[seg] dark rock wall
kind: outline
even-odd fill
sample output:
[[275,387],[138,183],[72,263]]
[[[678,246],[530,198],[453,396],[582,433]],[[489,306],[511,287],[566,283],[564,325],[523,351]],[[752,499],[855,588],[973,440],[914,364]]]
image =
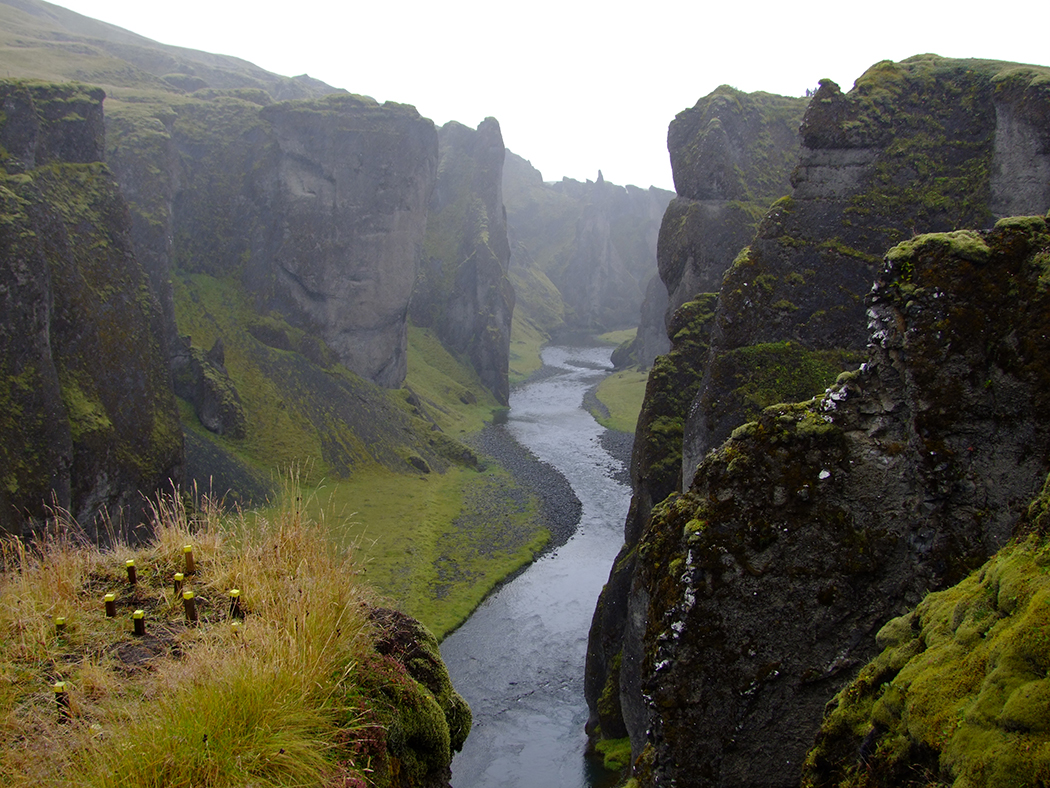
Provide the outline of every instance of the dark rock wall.
[[[678,358],[678,390],[695,387],[681,445],[686,493],[659,502],[660,469],[681,434],[655,418],[636,441],[653,463],[647,496],[638,481],[623,549],[596,610],[588,658],[588,700],[604,735],[629,734],[643,784],[720,785],[793,785],[823,704],[846,678],[879,625],[930,587],[954,581],[1002,544],[1020,502],[1027,501],[1046,470],[1045,435],[1023,400],[1039,395],[1039,362],[1012,362],[1012,306],[982,316],[984,287],[995,305],[1008,295],[997,282],[1027,278],[1026,315],[1038,313],[1031,268],[1045,231],[1001,227],[985,241],[953,236],[921,249],[952,247],[931,267],[947,277],[939,290],[903,282],[892,334],[910,325],[908,362],[880,343],[893,362],[873,362],[855,381],[870,399],[850,426],[834,426],[835,393],[822,410],[766,407],[814,396],[863,359],[871,330],[888,326],[874,295],[871,327],[864,300],[887,248],[917,231],[991,225],[996,207],[1027,194],[1029,212],[1045,213],[1044,81],[1025,67],[924,56],[871,67],[848,96],[823,82],[806,114],[792,196],[777,201],[723,278],[715,311],[696,310],[669,357],[690,346],[698,349]],[[851,486],[829,508],[814,507],[813,491],[832,487],[843,468]],[[885,281],[897,280],[915,249],[896,252]],[[671,399],[654,389],[642,412],[656,415]],[[709,166],[700,173],[722,188],[726,171]],[[1033,333],[1020,354],[1040,353]],[[912,314],[928,298],[925,324]],[[687,228],[675,202],[667,213]],[[970,322],[991,333],[972,336]],[[949,327],[958,335],[945,351]],[[710,148],[732,149],[731,138]]]
[[642,661],[641,692],[649,710],[648,732],[631,731],[644,741],[641,785],[793,786],[830,696],[876,651],[875,631],[933,590],[958,581],[1006,542],[1019,515],[1039,489],[1050,463],[1050,436],[1041,417],[1047,395],[1046,295],[1039,283],[1050,242],[1046,219],[1003,220],[986,236],[970,231],[921,237],[892,249],[869,299],[871,343],[867,362],[811,403],[770,407],[702,461],[689,491],[659,504],[639,543],[638,604],[645,604],[645,631],[639,632]]
[[[437,139],[431,122],[420,117],[413,108],[337,93],[315,99],[278,103],[258,90],[230,89],[169,106],[152,106],[152,117],[125,111],[111,121],[111,157],[132,203],[137,245],[155,280],[168,281],[172,266],[215,276],[238,276],[258,299],[260,311],[277,310],[291,322],[322,338],[346,367],[386,387],[399,387],[406,373],[406,314],[421,250],[427,207],[437,168]],[[168,345],[179,348],[172,335]]]
[[506,153],[498,121],[489,117],[474,130],[453,121],[439,129],[439,164],[436,184],[430,202],[425,243],[426,259],[420,268],[410,313],[416,324],[434,328],[445,345],[468,358],[484,385],[504,405],[509,397],[508,371],[511,324],[516,295],[508,277],[510,250],[502,192],[503,166]]
[[14,531],[45,517],[49,505],[66,509],[94,535],[102,532],[102,521],[115,530],[140,522],[148,497],[182,481],[182,439],[164,351],[164,316],[146,275],[133,254],[129,213],[111,172],[101,162],[104,140],[101,90],[72,86],[9,82],[1,87],[4,115],[0,141],[4,148],[2,253],[4,310],[0,314],[0,357],[6,402],[0,416],[2,485],[0,523]]
[[[1035,74],[1003,63],[920,56],[897,63],[886,61],[869,68],[847,95],[825,80],[814,97],[802,125],[802,147],[790,197],[775,203],[748,249],[727,272],[721,289],[714,347],[701,391],[690,413],[686,431],[683,482],[687,484],[697,461],[765,405],[815,395],[829,380],[826,372],[751,391],[747,384],[758,368],[752,348],[790,342],[803,354],[789,365],[799,369],[809,359],[817,368],[832,365],[827,353],[840,350],[847,361],[867,342],[863,300],[886,248],[917,233],[944,231],[959,227],[990,227],[997,208],[1010,207],[1012,212],[1046,212],[1046,188],[1035,188],[1046,166],[1045,138],[1034,130],[1049,101]],[[766,364],[787,364],[772,351],[762,357]],[[997,119],[1006,115],[1014,120],[1001,130]]]

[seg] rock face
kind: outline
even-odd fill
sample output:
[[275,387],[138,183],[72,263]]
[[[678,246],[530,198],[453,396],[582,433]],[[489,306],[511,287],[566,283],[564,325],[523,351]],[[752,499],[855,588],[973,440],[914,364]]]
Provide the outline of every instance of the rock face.
[[971,231],[921,236],[892,250],[869,298],[871,345],[867,362],[813,402],[769,408],[701,462],[689,491],[660,503],[639,543],[640,568],[630,606],[645,605],[638,652],[642,655],[641,688],[649,709],[649,732],[631,731],[644,745],[642,784],[797,786],[802,758],[810,745],[828,698],[875,652],[875,633],[888,620],[918,602],[928,590],[958,581],[1006,542],[1019,515],[1045,479],[1050,436],[1041,418],[1047,393],[1046,296],[1039,284],[1050,241],[1045,218],[1004,220],[985,236]]
[[433,328],[446,346],[469,358],[481,381],[503,405],[509,401],[508,369],[511,326],[515,297],[507,272],[510,258],[506,213],[502,196],[503,163],[506,152],[498,122],[489,117],[474,130],[453,121],[439,129],[439,157],[438,176],[429,207],[425,245],[426,261],[420,268],[411,310],[415,324]]
[[260,112],[260,120],[269,124],[275,145],[276,162],[266,206],[273,219],[268,241],[248,267],[253,276],[274,286],[269,304],[321,337],[349,369],[386,387],[399,387],[406,375],[406,316],[426,225],[426,214],[437,166],[437,142],[433,124],[408,107],[382,106],[358,97],[335,94],[323,98],[271,105]]
[[8,82],[0,85],[3,108],[0,141],[4,149],[2,246],[0,284],[0,375],[5,402],[0,412],[0,525],[13,532],[44,518],[49,505],[67,509],[94,537],[106,517],[115,529],[139,522],[147,497],[182,481],[182,439],[163,346],[163,316],[148,279],[133,255],[128,210],[110,171],[101,163],[104,141],[101,90],[79,86]]
[[608,182],[599,174],[597,180],[584,183],[569,179],[551,183],[543,182],[541,173],[520,157],[508,152],[504,184],[512,252],[511,271],[524,310],[539,328],[548,331],[564,328],[604,331],[634,326],[655,268],[654,252],[660,217],[673,194],[656,188],[621,187]]
[[[150,194],[150,199],[134,203],[142,224],[158,228],[154,236],[138,235],[144,254],[162,268],[165,257],[187,269],[217,275],[238,275],[257,297],[263,310],[278,310],[293,323],[322,338],[346,367],[386,387],[399,387],[406,373],[406,314],[418,262],[437,162],[437,140],[432,124],[413,109],[343,94],[276,104],[264,95],[232,90],[228,95],[181,105],[168,130],[158,117],[134,124],[124,116],[115,121],[114,160],[128,194]],[[157,181],[134,165],[144,158],[144,148],[172,167]],[[171,226],[171,236],[159,229]]]
[[[945,231],[958,227],[989,227],[998,208],[1009,205],[1011,212],[1046,212],[1047,193],[1033,186],[1046,166],[1045,127],[1038,120],[1050,105],[1041,81],[1031,72],[1006,63],[950,60],[927,55],[896,63],[885,61],[870,68],[845,95],[831,81],[821,83],[802,124],[802,147],[790,197],[777,203],[765,218],[753,242],[728,271],[720,291],[716,345],[705,373],[707,377],[686,425],[683,482],[687,484],[700,457],[766,404],[814,395],[828,382],[824,375],[749,391],[760,354],[764,365],[804,367],[808,358],[817,366],[829,365],[828,352],[857,353],[866,343],[863,301],[885,249],[916,233]],[[802,355],[790,361],[779,356],[787,341]],[[1032,153],[1027,170],[1020,162],[1026,153]],[[1001,129],[998,118],[1014,119]]]
[[[811,398],[865,358],[869,332],[864,297],[879,270],[884,250],[917,230],[989,225],[999,195],[1029,193],[1040,201],[1040,113],[1049,105],[1039,75],[1007,64],[922,57],[871,68],[848,96],[824,82],[806,113],[793,196],[777,201],[725,275],[716,303],[693,301],[673,313],[671,354],[654,365],[635,443],[634,496],[625,529],[625,542],[596,611],[589,644],[587,686],[592,722],[607,738],[628,734],[648,784],[797,785],[798,771],[783,769],[786,759],[798,764],[817,722],[805,720],[849,674],[854,644],[906,605],[924,586],[909,586],[913,574],[929,587],[952,581],[993,551],[1009,532],[1010,517],[982,513],[976,537],[960,526],[928,525],[946,491],[917,466],[898,471],[897,458],[914,439],[896,438],[880,457],[901,485],[886,512],[907,511],[908,526],[879,524],[878,539],[932,558],[891,558],[895,570],[870,568],[870,528],[851,525],[834,539],[860,539],[832,550],[848,576],[818,587],[816,578],[833,572],[822,551],[831,541],[814,531],[784,554],[763,551],[811,522],[852,523],[877,516],[879,495],[859,480],[841,500],[842,510],[811,513],[807,497],[813,484],[838,477],[821,452],[859,465],[854,433],[881,430],[866,421],[830,446],[810,444],[829,422],[799,422],[799,453],[788,460],[773,437],[778,418],[787,428],[798,415],[789,409],[764,414],[766,406]],[[1005,511],[1027,498],[1045,468],[1019,456],[1031,442],[1026,425],[1000,437],[1021,470],[982,465],[972,484],[993,487]],[[702,607],[699,593],[686,589],[699,555],[689,551],[705,533],[707,562],[698,577],[720,578],[743,567],[729,595]],[[998,141],[999,105],[1028,119],[1006,131],[1014,147],[1032,152],[1033,179]],[[694,485],[697,464],[743,423],[754,418],[769,435],[740,455],[750,427],[705,460]],[[681,450],[685,495],[661,501],[668,490],[667,464]],[[887,412],[900,413],[901,394],[870,394],[888,381],[866,379],[866,390]],[[1004,227],[988,242],[990,259],[1011,255],[1013,231]],[[770,599],[781,619],[797,621],[798,630],[775,630],[776,619],[756,610],[753,599]],[[983,371],[986,358],[964,358],[958,342],[942,363]],[[771,683],[762,703],[748,700],[796,659],[796,681]],[[819,602],[804,615],[828,623],[816,631],[793,612],[812,591]],[[907,407],[926,412],[934,388],[963,387],[940,378]],[[735,475],[757,478],[756,489],[719,486]],[[959,418],[954,428],[965,433],[987,403]],[[723,170],[708,166],[700,172],[718,186]],[[974,395],[996,385],[990,375],[973,385]],[[923,441],[937,432],[912,420]],[[704,180],[686,176],[679,180],[697,190]],[[1037,202],[1025,211],[1044,213],[1049,205]],[[765,651],[750,648],[751,639],[769,645]],[[696,730],[710,731],[709,739],[698,743]],[[951,451],[973,458],[968,445]],[[828,632],[836,615],[846,624]],[[759,640],[763,626],[778,634]],[[953,280],[977,304],[979,296]],[[741,543],[752,553],[737,561]],[[694,401],[680,410],[683,392]],[[982,438],[998,429],[981,426]],[[653,547],[667,542],[679,552]]]

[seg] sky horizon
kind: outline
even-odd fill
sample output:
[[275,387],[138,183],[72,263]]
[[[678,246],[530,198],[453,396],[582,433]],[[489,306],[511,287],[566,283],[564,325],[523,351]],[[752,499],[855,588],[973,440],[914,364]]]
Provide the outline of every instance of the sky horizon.
[[1008,14],[973,16],[924,0],[885,0],[876,14],[830,2],[725,4],[710,9],[685,0],[653,0],[643,11],[619,12],[591,0],[538,0],[524,7],[496,6],[476,0],[453,0],[443,5],[412,0],[398,4],[297,2],[294,14],[268,12],[245,0],[58,0],[55,4],[166,44],[239,57],[280,75],[305,74],[351,92],[411,105],[439,126],[452,120],[474,127],[490,115],[499,121],[506,146],[540,170],[545,180],[594,180],[600,170],[611,183],[674,190],[665,139],[672,118],[724,83],[744,91],[802,96],[826,77],[847,90],[871,64],[926,53],[1050,66],[1050,48],[1044,38],[1050,12],[1043,3],[1026,0],[1011,5]]

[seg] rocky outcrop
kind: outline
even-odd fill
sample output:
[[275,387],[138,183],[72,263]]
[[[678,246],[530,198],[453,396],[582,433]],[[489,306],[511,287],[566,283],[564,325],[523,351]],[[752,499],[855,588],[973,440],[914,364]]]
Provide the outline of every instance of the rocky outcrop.
[[112,123],[111,152],[124,188],[132,195],[138,245],[158,279],[171,280],[165,263],[216,276],[238,276],[258,300],[260,311],[274,310],[323,340],[349,369],[386,387],[399,387],[406,373],[406,314],[421,250],[427,207],[438,163],[434,126],[411,108],[341,93],[297,102],[275,103],[259,91],[231,90],[180,104],[177,110],[158,104],[150,117],[120,113]]
[[890,619],[918,602],[927,591],[956,582],[1002,546],[1046,475],[1050,436],[1042,419],[1049,390],[1045,292],[1039,282],[1050,246],[1050,230],[1044,217],[1002,221],[987,235],[969,231],[921,236],[892,250],[868,301],[871,345],[867,362],[810,403],[772,406],[703,460],[687,493],[672,496],[657,506],[638,544],[638,567],[628,605],[628,628],[623,653],[641,656],[640,692],[648,710],[643,726],[628,729],[641,756],[640,785],[794,786],[826,702],[875,652],[875,633]]
[[507,274],[510,258],[506,213],[502,196],[503,162],[506,153],[498,121],[488,117],[474,130],[453,121],[439,129],[439,161],[437,182],[430,202],[425,243],[425,261],[420,267],[412,302],[411,316],[416,324],[433,328],[446,346],[468,358],[485,387],[505,406],[509,397],[508,371],[511,323],[516,295]]
[[504,183],[512,252],[511,271],[525,311],[539,328],[548,331],[566,328],[603,331],[634,326],[648,285],[655,270],[655,246],[660,217],[672,195],[661,189],[616,186],[602,177],[583,183],[570,179],[548,183],[543,181],[541,173],[520,157],[508,152]]
[[[706,337],[706,347],[677,363],[684,377],[660,391],[695,388],[683,433],[670,428],[663,446],[658,431],[674,423],[652,421],[635,440],[657,464],[674,455],[680,435],[685,488],[690,487],[697,464],[745,421],[759,418],[774,403],[804,400],[824,390],[842,370],[855,368],[863,359],[869,334],[863,298],[879,268],[883,251],[918,228],[949,229],[957,223],[987,225],[1000,184],[993,189],[993,172],[1010,172],[997,148],[996,103],[1024,108],[1025,118],[1038,118],[1043,83],[1030,71],[1003,64],[922,56],[900,64],[882,63],[867,71],[847,97],[831,83],[822,83],[805,117],[799,163],[792,177],[794,194],[773,204],[750,245],[738,254],[723,279],[714,315],[700,309],[689,322],[691,336]],[[701,698],[681,673],[657,671],[649,661],[657,647],[653,616],[654,598],[672,585],[667,574],[689,575],[685,554],[661,554],[646,546],[658,539],[678,540],[682,525],[674,511],[697,512],[701,502],[742,506],[748,511],[733,522],[765,523],[794,515],[779,514],[789,502],[772,484],[747,493],[702,487],[687,504],[660,501],[656,487],[635,482],[635,496],[625,529],[626,542],[596,610],[588,658],[588,691],[592,725],[629,734],[637,756],[643,751],[653,719],[666,713],[683,748],[691,725],[707,726],[716,707],[728,711],[739,731],[691,762],[700,785],[714,784],[726,757],[732,761],[724,784],[793,784],[798,774],[763,783],[742,764],[776,750],[774,731],[761,723],[771,712],[730,701],[731,692],[750,698],[749,684]],[[1001,521],[976,542],[955,530],[945,541],[952,556],[927,579],[942,584],[989,553],[1009,529]],[[725,627],[756,618],[741,602],[737,608],[713,611],[685,623],[665,620],[664,640],[694,629],[698,637],[721,643]],[[786,699],[809,694],[812,676],[782,692]],[[643,407],[643,417],[673,400],[655,392]],[[784,596],[810,592],[783,575]],[[743,572],[756,578],[767,564],[748,559]],[[1010,177],[1016,194],[1028,180],[1016,169]],[[860,600],[866,580],[854,578],[848,588]],[[704,679],[718,687],[731,685],[717,671]],[[1022,487],[1041,471],[1026,465]],[[1009,501],[1031,494],[1010,486]],[[728,543],[715,547],[712,556],[737,549]],[[653,473],[642,471],[637,478],[663,478],[657,465]],[[667,766],[659,780],[684,774]],[[720,184],[718,168],[707,168],[709,178]],[[685,752],[661,755],[666,765]],[[931,534],[907,538],[918,545]],[[767,535],[791,532],[793,524]],[[799,729],[801,717],[784,727]],[[1032,135],[1021,135],[1033,151]],[[760,684],[762,665],[753,665]],[[737,543],[746,538],[730,528]],[[1027,209],[1045,213],[1046,204]],[[731,465],[742,474],[748,464]]]
[[335,94],[314,100],[274,104],[258,113],[274,137],[276,158],[266,206],[271,219],[267,242],[247,264],[248,276],[273,287],[268,304],[321,337],[349,369],[386,387],[399,387],[406,375],[406,317],[421,250],[429,201],[437,167],[437,138],[432,124],[409,107],[391,104],[381,105],[359,97]]
[[829,703],[814,747],[808,753],[801,778],[804,788],[859,786],[877,788],[930,784],[987,788],[1013,784],[1041,784],[1050,779],[1050,771],[1040,754],[1050,743],[1050,710],[1047,703],[1046,650],[1043,641],[1048,621],[1050,580],[1047,576],[1046,514],[1050,489],[1046,485],[1018,526],[1038,531],[1012,543],[958,585],[927,596],[917,607],[883,626],[875,635],[876,648],[882,651]]
[[[1045,212],[1045,194],[1030,186],[1045,166],[1045,154],[1035,155],[1027,171],[1008,150],[1034,151],[1039,136],[1017,130],[1034,126],[1050,102],[1036,74],[1006,63],[946,59],[926,54],[897,63],[886,61],[869,68],[848,95],[828,80],[821,83],[802,124],[802,147],[790,197],[775,203],[749,247],[726,274],[721,288],[715,343],[701,392],[691,411],[686,430],[683,481],[687,483],[701,457],[764,406],[818,393],[834,370],[756,388],[753,377],[771,364],[800,370],[811,360],[815,371],[834,366],[828,352],[857,353],[866,343],[863,300],[886,248],[917,233],[943,231],[958,227],[988,227],[994,219],[994,208],[1008,205],[1016,212]],[[785,342],[793,343],[794,359],[780,356]],[[1000,129],[996,120],[1007,115],[1019,120]],[[1033,202],[1022,206],[1026,194]]]
[[790,192],[790,176],[797,159],[799,146],[798,129],[809,100],[762,93],[747,94],[724,85],[675,117],[668,129],[668,144],[677,195],[662,219],[658,256],[660,275],[669,293],[668,320],[677,308],[698,293],[719,291],[722,277],[741,248],[747,244],[772,202]]
[[375,645],[376,658],[365,666],[365,692],[370,702],[370,728],[376,738],[374,752],[366,754],[372,757],[370,778],[378,785],[400,788],[447,788],[451,775],[451,757],[461,750],[472,726],[472,713],[466,702],[453,688],[434,636],[418,621],[395,610],[376,608],[369,614],[380,633]]
[[[638,540],[655,504],[679,489],[685,419],[702,381],[710,347],[717,290],[724,272],[753,232],[758,218],[771,201],[789,188],[788,177],[797,147],[797,129],[804,101],[765,94],[744,94],[725,85],[678,116],[671,125],[668,140],[679,196],[666,207],[656,248],[660,275],[651,280],[637,336],[626,356],[652,367],[636,431],[631,465],[632,501],[625,526],[625,543],[598,603],[590,635],[586,691],[591,712],[590,729],[612,738],[626,735],[622,714],[633,720],[635,727],[644,725],[637,671],[638,659],[624,659],[621,653],[632,577],[636,569]],[[661,339],[670,350],[657,357]]]
[[110,171],[101,163],[104,141],[101,90],[80,86],[9,82],[0,85],[3,109],[0,139],[4,152],[2,246],[0,284],[0,375],[5,401],[0,411],[0,525],[12,532],[45,518],[49,507],[65,508],[94,536],[102,533],[103,520],[115,531],[140,522],[149,497],[182,481],[182,439],[163,348],[163,314],[132,248],[128,210]]

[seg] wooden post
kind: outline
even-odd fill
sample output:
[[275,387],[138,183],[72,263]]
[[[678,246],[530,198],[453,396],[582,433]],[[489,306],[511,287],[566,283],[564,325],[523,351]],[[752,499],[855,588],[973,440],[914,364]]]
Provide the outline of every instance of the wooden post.
[[195,596],[194,591],[183,591],[183,597],[184,609],[187,622],[194,624],[198,622],[198,614],[196,609]]
[[71,718],[70,702],[67,690],[67,684],[63,681],[54,683],[53,688],[55,696],[56,705],[59,715],[59,722],[63,723]]
[[66,626],[66,618],[59,616],[54,619],[55,629],[56,635],[60,637],[65,634]]
[[116,616],[116,603],[115,605],[116,595],[113,593],[109,593],[104,596],[105,610],[106,616],[111,618]]
[[243,613],[240,604],[240,595],[241,593],[239,589],[234,588],[229,591],[230,603],[229,614],[231,618],[243,619]]
[[195,563],[193,553],[193,546],[189,544],[183,547],[183,549],[185,560],[185,575],[188,576],[195,574]]
[[129,585],[134,586],[137,582],[137,570],[133,559],[126,560],[126,567]]
[[174,574],[174,592],[176,596],[181,596],[183,590],[184,580],[184,574],[180,572]]
[[140,637],[145,635],[144,611],[140,609],[135,611],[132,615],[134,631],[135,635]]

